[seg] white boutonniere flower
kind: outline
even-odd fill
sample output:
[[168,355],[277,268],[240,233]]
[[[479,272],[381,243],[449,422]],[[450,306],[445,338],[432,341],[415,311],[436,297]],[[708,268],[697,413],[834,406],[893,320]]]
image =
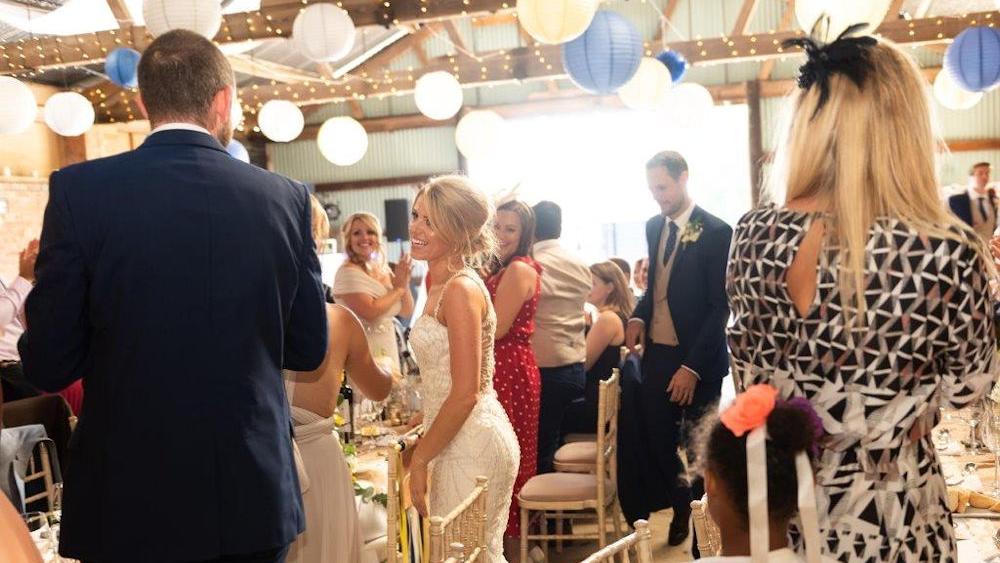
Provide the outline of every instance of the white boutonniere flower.
[[697,242],[704,230],[704,226],[701,220],[694,220],[688,222],[681,234],[680,241],[683,247],[687,247],[687,244]]

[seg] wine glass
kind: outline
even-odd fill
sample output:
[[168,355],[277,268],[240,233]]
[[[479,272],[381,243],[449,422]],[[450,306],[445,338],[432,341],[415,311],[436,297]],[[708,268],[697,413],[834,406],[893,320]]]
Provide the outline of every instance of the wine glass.
[[976,430],[980,423],[983,413],[983,406],[981,402],[976,402],[966,407],[966,422],[970,428],[969,439],[967,444],[968,453],[972,455],[977,455],[981,453],[981,443],[978,437]]
[[993,496],[1000,497],[1000,412],[997,411],[997,405],[988,399],[983,399],[983,419],[981,425],[981,437],[984,443],[994,456],[994,482],[992,492]]
[[43,512],[30,512],[21,515],[27,527],[36,547],[41,555],[44,561],[48,561],[52,559],[52,554],[54,547],[51,531],[49,524],[48,518]]

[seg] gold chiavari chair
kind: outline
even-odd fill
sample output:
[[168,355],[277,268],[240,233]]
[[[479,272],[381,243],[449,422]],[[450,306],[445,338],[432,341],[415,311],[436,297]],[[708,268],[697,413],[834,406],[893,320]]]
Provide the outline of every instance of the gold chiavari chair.
[[444,518],[438,517],[430,517],[430,563],[444,563],[446,555],[446,545],[461,546],[463,559],[458,559],[467,563],[476,562],[486,549],[486,533],[488,482],[487,477],[479,476],[476,480],[476,486],[460,505]]
[[692,516],[692,520],[697,538],[698,548],[701,554],[706,557],[715,556],[721,552],[721,534],[717,525],[711,518],[707,511],[707,497],[703,496],[700,500],[691,501]]
[[56,484],[52,460],[56,455],[53,440],[41,440],[37,444],[29,462],[27,473],[23,480],[27,492],[28,484],[37,481],[41,481],[42,485],[40,492],[25,498],[24,504],[27,508],[36,501],[45,500],[47,504],[46,513],[56,509]]
[[401,563],[403,559],[400,551],[401,547],[402,533],[409,533],[409,529],[404,531],[401,525],[402,514],[410,505],[406,495],[408,476],[405,472],[402,457],[404,451],[411,450],[416,444],[423,432],[423,426],[418,426],[401,436],[389,451],[388,458],[387,496],[386,563]]
[[580,563],[614,563],[616,556],[621,563],[632,563],[629,551],[634,551],[636,563],[653,563],[651,534],[649,528],[648,522],[644,520],[638,520],[635,524],[635,532],[602,549],[586,558]]
[[[597,539],[601,549],[607,545],[607,517],[610,510],[616,537],[621,537],[623,524],[617,496],[617,460],[618,406],[620,398],[620,371],[615,369],[611,378],[601,382],[599,387],[597,440],[595,454],[595,473],[551,473],[533,476],[524,486],[518,495],[521,513],[521,540],[520,545],[521,561],[528,561],[528,541],[534,540]],[[592,517],[591,510],[597,513],[597,532],[593,534],[563,534],[562,529],[562,520]],[[541,532],[535,535],[529,534],[532,512],[540,516]],[[557,527],[556,534],[547,534],[548,517],[554,517]]]
[[464,557],[464,547],[462,543],[454,542],[449,547],[449,556],[444,563],[465,563],[466,559]]

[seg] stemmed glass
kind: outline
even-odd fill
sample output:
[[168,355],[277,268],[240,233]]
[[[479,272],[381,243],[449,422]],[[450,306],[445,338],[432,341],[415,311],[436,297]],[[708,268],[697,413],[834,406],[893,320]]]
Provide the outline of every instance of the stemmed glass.
[[22,518],[26,524],[37,549],[45,562],[52,560],[52,554],[54,546],[52,539],[52,535],[47,515],[41,512],[31,512],[22,514]]
[[976,430],[980,423],[984,410],[982,402],[976,402],[966,407],[966,421],[970,428],[969,439],[966,445],[968,449],[968,454],[977,455],[981,453],[981,448],[982,444],[978,438]]
[[1000,406],[987,399],[983,399],[982,403],[983,409],[983,418],[981,428],[981,436],[983,441],[987,447],[994,455],[994,482],[992,492],[993,496],[1000,497],[1000,411],[997,410]]

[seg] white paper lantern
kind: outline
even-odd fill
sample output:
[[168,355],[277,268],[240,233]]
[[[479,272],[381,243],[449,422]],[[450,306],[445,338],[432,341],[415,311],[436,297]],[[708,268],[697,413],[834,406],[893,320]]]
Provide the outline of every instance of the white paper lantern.
[[18,134],[28,129],[34,121],[37,114],[37,103],[31,90],[27,85],[20,81],[7,76],[0,76],[0,134]]
[[691,82],[687,82],[674,86],[665,97],[660,109],[662,116],[666,118],[666,126],[672,128],[695,128],[705,123],[714,108],[714,100],[710,92],[701,85]]
[[143,7],[143,14],[147,30],[155,37],[175,29],[185,29],[199,34],[211,40],[215,37],[222,23],[222,9],[220,0],[144,0]]
[[292,32],[292,40],[300,52],[314,61],[336,61],[346,56],[353,49],[356,33],[355,26],[348,12],[332,4],[314,4],[302,10],[294,20]]
[[495,112],[488,110],[475,110],[468,113],[458,122],[455,133],[456,145],[463,155],[469,159],[482,158],[494,155],[505,145],[507,130],[505,119]]
[[342,116],[329,119],[322,124],[317,135],[317,144],[322,155],[329,161],[338,166],[350,166],[361,160],[366,153],[369,144],[368,135],[362,124],[350,116]]
[[258,114],[258,125],[262,133],[271,140],[277,142],[290,142],[300,135],[304,127],[304,117],[300,109],[292,102],[285,100],[272,100],[265,103],[261,108]]
[[436,71],[421,76],[416,82],[414,92],[415,102],[420,112],[426,116],[436,120],[444,120],[453,117],[461,109],[463,101],[463,93],[460,83],[452,74],[445,71]]
[[231,128],[235,130],[236,129],[243,125],[245,117],[243,111],[243,109],[238,98],[234,95],[232,103],[230,119],[231,121]]
[[798,0],[795,4],[795,14],[800,27],[808,34],[820,18],[825,15],[830,17],[829,27],[817,37],[824,41],[831,41],[852,25],[860,23],[866,23],[870,25],[860,33],[871,34],[883,21],[890,7],[891,0]]
[[53,95],[46,101],[44,108],[44,119],[49,128],[61,136],[72,137],[82,135],[93,126],[95,119],[95,111],[90,101],[80,94],[73,92],[61,92]]
[[947,109],[956,110],[964,110],[972,108],[982,99],[984,94],[981,92],[971,92],[961,88],[947,70],[943,69],[936,76],[933,87],[935,96],[939,103]]
[[641,61],[638,69],[633,78],[618,90],[619,97],[626,106],[632,109],[647,111],[655,110],[663,104],[672,86],[672,78],[669,70],[665,65],[654,58],[644,57]]
[[537,41],[548,44],[561,44],[580,36],[589,26],[598,8],[599,0],[518,0],[517,5],[518,20],[523,28]]

